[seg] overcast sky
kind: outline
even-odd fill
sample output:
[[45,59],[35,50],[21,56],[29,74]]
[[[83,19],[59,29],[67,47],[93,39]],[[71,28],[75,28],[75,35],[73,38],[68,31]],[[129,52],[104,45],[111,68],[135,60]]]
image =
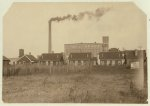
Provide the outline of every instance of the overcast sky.
[[102,43],[102,36],[109,36],[109,40],[110,48],[113,47],[119,48],[121,51],[123,48],[128,49],[137,49],[141,47],[146,50],[146,16],[137,6],[132,3],[14,3],[9,9],[3,18],[3,29],[4,33],[3,40],[3,48],[4,52],[3,54],[7,57],[18,57],[19,49],[21,48],[25,50],[25,54],[28,54],[30,52],[35,56],[39,55],[42,53],[48,53],[48,20],[53,17],[60,16],[64,16],[68,14],[77,15],[78,13],[86,11],[94,12],[98,8],[110,9],[106,12],[99,19],[95,18],[90,18],[86,16],[81,20],[78,21],[66,20],[59,22],[52,22],[52,48],[54,52],[64,52],[64,44],[70,43],[91,42],[95,42]]

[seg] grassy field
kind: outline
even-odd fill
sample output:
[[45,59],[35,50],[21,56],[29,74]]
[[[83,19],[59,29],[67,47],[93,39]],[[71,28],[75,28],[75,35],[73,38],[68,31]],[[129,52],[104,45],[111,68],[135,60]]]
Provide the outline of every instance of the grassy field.
[[128,69],[121,67],[117,68],[107,67],[95,67],[88,70],[81,71],[75,72],[64,72],[50,73],[52,74],[46,73],[42,73],[26,75],[11,76],[7,77],[3,77],[3,84],[2,93],[3,101],[7,103],[146,103],[147,92],[144,90],[140,91],[134,88],[134,84],[131,83],[132,79],[133,81],[138,70],[135,70]]

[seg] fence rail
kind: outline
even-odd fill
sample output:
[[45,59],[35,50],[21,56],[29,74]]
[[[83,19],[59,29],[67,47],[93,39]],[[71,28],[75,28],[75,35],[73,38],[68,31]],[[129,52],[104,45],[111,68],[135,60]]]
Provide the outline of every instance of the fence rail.
[[101,66],[85,65],[70,65],[72,64],[62,65],[50,66],[50,65],[34,64],[19,64],[17,65],[4,66],[3,69],[3,76],[11,76],[26,75],[37,74],[41,73],[48,74],[57,74],[68,73],[83,72],[98,71],[103,70],[107,70],[116,69],[116,68],[120,70],[128,68],[129,67],[123,66]]
[[16,65],[4,66],[3,69],[3,76],[10,76],[25,75],[29,75],[39,73],[43,73],[50,74],[59,73],[72,72],[87,71],[89,71],[90,70],[92,66],[88,65],[77,66],[73,65],[61,65],[53,66],[41,65],[37,64],[34,64],[30,65]]

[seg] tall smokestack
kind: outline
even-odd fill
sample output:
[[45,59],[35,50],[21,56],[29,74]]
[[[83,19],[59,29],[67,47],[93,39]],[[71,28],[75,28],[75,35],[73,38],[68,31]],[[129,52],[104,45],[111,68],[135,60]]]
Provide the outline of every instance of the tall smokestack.
[[49,32],[48,45],[48,53],[51,53],[52,51],[52,42],[51,29],[51,21],[49,21]]
[[103,16],[106,12],[110,10],[112,8],[97,8],[94,12],[88,11],[81,12],[75,15],[73,15],[69,14],[64,16],[60,16],[52,17],[49,21],[49,31],[48,46],[48,53],[52,53],[52,41],[51,30],[51,26],[52,22],[57,21],[58,22],[66,20],[70,20],[77,21],[81,20],[86,16],[88,16],[90,20],[92,17],[98,19]]

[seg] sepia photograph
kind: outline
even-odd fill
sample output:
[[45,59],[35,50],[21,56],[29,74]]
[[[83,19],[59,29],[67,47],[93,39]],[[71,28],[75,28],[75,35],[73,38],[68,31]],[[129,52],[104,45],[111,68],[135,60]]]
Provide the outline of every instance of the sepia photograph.
[[2,59],[2,99],[3,103],[99,103],[136,104],[148,104],[148,89],[147,60],[147,14],[133,2],[13,2],[8,9],[2,18],[2,27],[3,33],[2,42],[3,40]]

